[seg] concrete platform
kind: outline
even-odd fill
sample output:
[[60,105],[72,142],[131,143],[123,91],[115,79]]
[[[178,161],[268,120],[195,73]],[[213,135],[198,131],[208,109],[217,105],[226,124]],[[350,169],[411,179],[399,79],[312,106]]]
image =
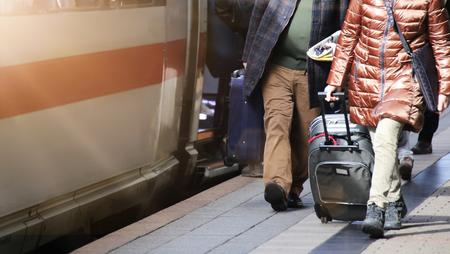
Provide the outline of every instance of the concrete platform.
[[[290,209],[284,212],[274,212],[263,197],[264,186],[261,178],[237,177],[205,191],[197,195],[104,237],[73,252],[78,254],[109,253],[117,254],[136,253],[250,253],[398,253],[450,253],[450,109],[441,116],[440,126],[433,140],[433,153],[429,155],[415,155],[415,163],[412,180],[403,183],[403,191],[409,213],[403,220],[404,229],[387,231],[383,239],[373,239],[360,231],[361,222],[350,222],[334,221],[324,224],[315,216],[309,183],[305,183],[305,189],[301,195],[305,205],[303,209]],[[411,134],[410,141],[413,146],[417,139],[417,134]]]

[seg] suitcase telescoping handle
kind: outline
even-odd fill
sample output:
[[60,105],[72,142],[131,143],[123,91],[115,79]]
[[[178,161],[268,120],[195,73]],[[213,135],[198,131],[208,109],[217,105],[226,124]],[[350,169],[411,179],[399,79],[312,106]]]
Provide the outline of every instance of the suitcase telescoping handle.
[[[348,145],[341,148],[345,149],[358,149],[358,145],[354,143],[351,139],[351,136],[349,123],[347,109],[345,105],[345,94],[342,92],[337,92],[332,94],[332,96],[338,97],[341,101],[343,106],[342,105],[347,134],[347,143]],[[326,140],[324,145],[323,148],[330,148],[328,147],[338,148],[336,147],[331,145],[331,139],[329,138],[326,121],[325,114],[325,110],[324,103],[326,96],[326,92],[318,92],[318,97],[320,101],[321,109],[322,120],[324,127],[324,132]]]

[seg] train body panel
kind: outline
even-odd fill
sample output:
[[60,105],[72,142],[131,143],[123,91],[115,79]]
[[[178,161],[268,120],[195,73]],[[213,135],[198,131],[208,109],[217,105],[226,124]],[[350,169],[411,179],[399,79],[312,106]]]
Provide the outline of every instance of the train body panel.
[[[0,53],[2,57],[0,67],[29,63],[60,58],[115,50],[162,43],[166,42],[166,22],[161,22],[165,17],[165,6],[156,7],[101,11],[75,12],[63,11],[55,14],[43,15],[5,16],[0,18],[0,28],[2,32],[9,35],[0,41]],[[186,39],[185,35],[180,33],[172,37],[170,41]]]
[[[159,134],[153,130],[158,129],[158,120],[160,101],[161,85],[154,85],[111,95],[17,116],[0,120],[0,150],[1,156],[0,167],[5,170],[1,172],[0,184],[4,190],[0,194],[0,199],[10,201],[0,203],[0,216],[58,196],[122,173],[124,169],[134,169],[153,162],[156,156],[156,142]],[[12,192],[17,198],[12,200],[8,198]],[[26,184],[27,188],[23,188],[22,184]]]
[[143,6],[132,0],[116,1],[97,0],[93,6],[76,7],[73,1],[47,1],[51,6],[16,10],[4,5],[0,5],[0,56],[0,201],[0,252],[24,253],[80,228],[89,232],[91,224],[113,215],[132,209],[138,210],[136,217],[147,215],[160,193],[175,193],[194,174],[198,155],[194,145],[197,139],[199,115],[202,98],[206,25],[206,1],[183,0],[143,1]]

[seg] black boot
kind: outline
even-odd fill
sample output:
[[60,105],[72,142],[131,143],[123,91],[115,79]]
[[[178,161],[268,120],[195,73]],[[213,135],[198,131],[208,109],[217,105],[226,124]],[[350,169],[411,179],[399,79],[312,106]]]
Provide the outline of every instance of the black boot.
[[367,205],[367,208],[366,217],[362,225],[362,231],[367,234],[369,234],[374,237],[380,238],[384,236],[384,232],[383,228],[385,220],[385,213],[384,209],[380,207],[373,203]]

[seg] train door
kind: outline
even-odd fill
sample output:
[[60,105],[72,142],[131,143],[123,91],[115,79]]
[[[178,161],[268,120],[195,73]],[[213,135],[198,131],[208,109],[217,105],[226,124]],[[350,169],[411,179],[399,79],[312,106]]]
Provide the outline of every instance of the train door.
[[228,125],[228,102],[229,85],[233,71],[237,69],[243,68],[238,52],[239,39],[237,35],[224,23],[220,19],[215,12],[214,0],[208,0],[207,44],[205,59],[205,66],[201,108],[199,118],[199,125],[197,141],[195,147],[198,152],[197,173],[197,184],[217,176],[229,175],[238,171],[238,166],[229,167],[223,166],[223,159],[225,155],[227,129]]

